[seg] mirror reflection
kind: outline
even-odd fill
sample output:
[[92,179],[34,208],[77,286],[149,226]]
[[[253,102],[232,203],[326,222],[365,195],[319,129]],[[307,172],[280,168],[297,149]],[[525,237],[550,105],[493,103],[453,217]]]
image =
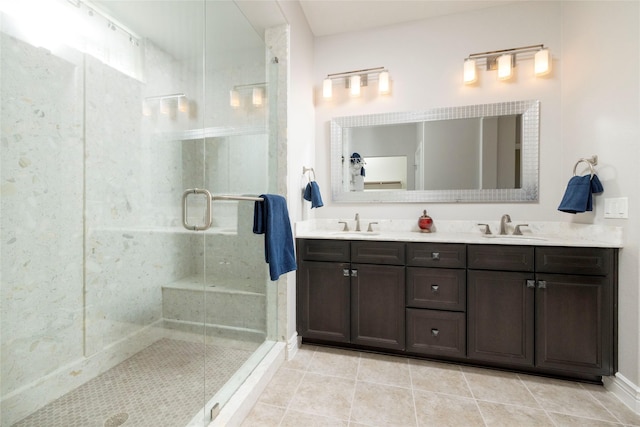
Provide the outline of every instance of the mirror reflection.
[[[350,191],[403,190],[440,190],[521,188],[521,115],[503,115],[505,116],[430,121],[393,125],[384,125],[343,129],[343,142],[346,150],[361,157],[357,165],[351,157],[350,174]],[[448,165],[458,165],[454,169]],[[353,167],[362,164],[358,169]]]
[[421,112],[397,113],[343,117],[332,120],[332,187],[334,201],[510,201],[537,201],[538,141],[539,101],[518,101],[505,103],[434,109]]

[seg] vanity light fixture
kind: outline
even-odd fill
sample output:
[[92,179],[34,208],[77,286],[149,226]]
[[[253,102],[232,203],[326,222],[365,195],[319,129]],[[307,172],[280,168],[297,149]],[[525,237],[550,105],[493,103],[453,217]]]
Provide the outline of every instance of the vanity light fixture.
[[344,80],[345,84],[345,88],[349,90],[350,96],[357,97],[361,95],[361,88],[368,86],[369,81],[376,79],[378,80],[378,94],[385,95],[390,93],[390,79],[389,72],[383,67],[377,67],[371,68],[330,74],[323,80],[322,91],[323,98],[327,99],[331,99],[333,95],[333,80]]
[[250,91],[251,95],[251,101],[253,106],[257,107],[261,107],[264,103],[265,94],[266,82],[259,82],[261,83],[256,83],[239,85],[235,85],[230,91],[230,106],[233,108],[239,108],[242,102],[242,93]]
[[189,101],[184,93],[178,93],[174,94],[155,96],[143,98],[142,107],[142,114],[147,117],[152,115],[154,111],[154,107],[157,106],[162,114],[169,115],[173,109],[177,109],[179,111],[184,113],[188,112],[189,105]]
[[527,56],[521,54],[536,52],[533,56],[534,62],[534,72],[536,76],[540,76],[549,73],[552,61],[549,49],[541,45],[534,45],[493,51],[470,54],[464,61],[464,67],[463,80],[465,84],[470,84],[477,81],[476,64],[478,60],[485,59],[487,70],[497,70],[499,80],[509,80],[513,75],[513,69],[516,65],[516,58],[522,56]]

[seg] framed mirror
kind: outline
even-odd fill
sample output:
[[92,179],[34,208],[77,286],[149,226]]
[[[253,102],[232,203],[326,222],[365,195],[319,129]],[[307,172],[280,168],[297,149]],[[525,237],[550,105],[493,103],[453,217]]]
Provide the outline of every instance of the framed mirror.
[[533,202],[538,200],[539,101],[515,101],[501,103],[439,108],[422,111],[339,117],[331,120],[331,184],[333,201],[342,202]]

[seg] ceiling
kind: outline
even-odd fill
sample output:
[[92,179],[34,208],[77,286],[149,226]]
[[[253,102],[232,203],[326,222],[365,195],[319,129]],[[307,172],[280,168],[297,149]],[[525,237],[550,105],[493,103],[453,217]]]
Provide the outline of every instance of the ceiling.
[[364,30],[424,19],[451,14],[466,12],[525,0],[495,0],[491,1],[479,0],[368,0],[299,0],[310,27],[314,35],[319,37],[354,31]]

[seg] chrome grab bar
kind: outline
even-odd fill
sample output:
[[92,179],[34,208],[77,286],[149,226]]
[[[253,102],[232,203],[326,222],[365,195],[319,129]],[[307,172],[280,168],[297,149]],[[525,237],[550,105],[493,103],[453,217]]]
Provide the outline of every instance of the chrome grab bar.
[[[182,212],[182,219],[184,228],[195,231],[203,231],[209,229],[212,224],[212,200],[226,200],[249,201],[264,201],[264,198],[260,197],[246,196],[224,195],[212,195],[208,190],[204,189],[193,188],[185,190],[182,197],[182,203],[183,207]],[[206,196],[205,222],[202,226],[189,224],[187,218],[188,214],[187,199],[190,194],[202,194]]]
[[[212,224],[212,201],[213,197],[211,193],[205,189],[201,189],[195,188],[193,189],[187,189],[183,194],[182,199],[182,203],[183,207],[182,214],[183,225],[186,229],[196,231],[202,231],[206,230],[210,228]],[[188,216],[187,199],[190,194],[201,194],[205,195],[206,202],[205,213],[204,219],[205,221],[203,225],[192,225],[188,223],[187,214]]]

